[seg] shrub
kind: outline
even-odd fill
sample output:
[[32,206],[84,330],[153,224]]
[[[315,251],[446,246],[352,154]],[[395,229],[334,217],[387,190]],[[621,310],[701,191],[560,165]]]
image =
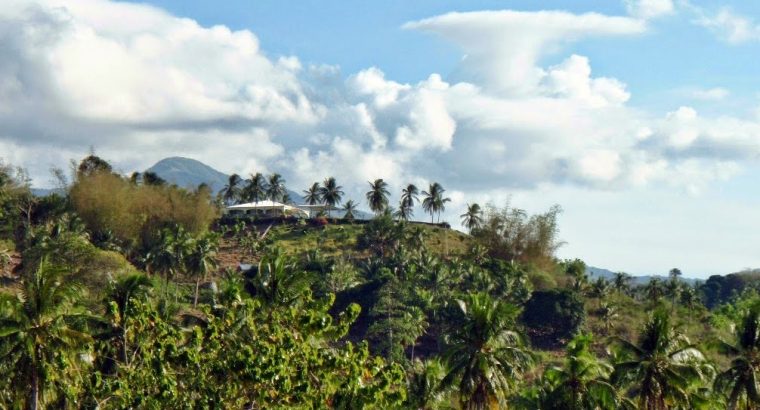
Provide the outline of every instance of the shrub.
[[535,291],[525,305],[521,318],[522,323],[526,326],[528,334],[534,346],[541,348],[555,348],[563,345],[576,334],[585,319],[585,313],[583,301],[576,292],[565,289],[553,289],[542,291]]

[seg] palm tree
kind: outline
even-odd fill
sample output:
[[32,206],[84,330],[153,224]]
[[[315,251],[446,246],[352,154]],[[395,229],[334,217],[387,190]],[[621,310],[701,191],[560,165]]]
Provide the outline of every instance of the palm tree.
[[413,409],[422,409],[424,410],[436,408],[439,403],[443,402],[447,391],[441,387],[441,382],[446,373],[446,367],[436,358],[432,358],[425,361],[417,360],[412,360],[412,365],[407,380],[408,389],[406,403],[406,408]]
[[304,194],[303,199],[307,204],[313,206],[322,203],[323,198],[321,196],[319,183],[314,182],[311,187],[307,190],[302,191]]
[[663,292],[661,279],[657,278],[652,278],[649,282],[645,287],[644,290],[648,299],[653,303],[657,303]]
[[614,274],[613,282],[613,286],[615,290],[618,294],[622,294],[627,292],[630,288],[631,276],[624,272],[618,272]]
[[389,193],[388,188],[388,184],[382,179],[377,179],[373,182],[369,182],[371,190],[366,193],[366,198],[368,202],[370,209],[377,215],[381,214],[388,206],[388,197]]
[[439,183],[435,182],[429,185],[429,190],[421,192],[425,197],[422,204],[424,210],[431,215],[431,223],[433,223],[433,216],[437,214],[440,222],[440,213],[445,210],[445,204],[451,199],[443,196],[445,190]]
[[546,398],[546,408],[566,409],[571,410],[597,409],[634,408],[633,403],[626,399],[619,399],[615,388],[606,379],[613,367],[596,358],[589,349],[591,342],[591,336],[580,334],[568,343],[564,367],[549,367],[544,374],[544,380],[552,387]]
[[338,185],[334,177],[330,177],[324,180],[323,185],[320,189],[320,194],[323,201],[328,207],[328,218],[330,215],[331,209],[340,204],[343,194],[342,187]]
[[308,278],[304,272],[298,271],[296,265],[289,259],[279,251],[275,250],[261,259],[256,276],[252,279],[252,283],[255,290],[255,295],[268,305],[273,306],[288,306],[309,289],[309,283]]
[[185,230],[178,226],[174,231],[168,228],[162,230],[158,239],[150,251],[146,254],[145,259],[146,264],[150,271],[156,271],[163,275],[165,279],[165,285],[164,292],[168,292],[169,279],[174,276],[185,267],[186,259],[191,243],[191,239]]
[[686,305],[688,312],[688,318],[690,322],[692,317],[694,307],[698,300],[697,292],[695,288],[687,285],[682,292],[681,297],[682,302]]
[[418,197],[419,191],[417,187],[413,184],[408,184],[402,191],[400,202],[400,208],[408,208],[410,217],[413,213],[412,210],[415,202],[419,203],[419,199]]
[[357,205],[353,200],[349,200],[344,204],[343,208],[344,212],[345,210],[344,219],[351,221],[355,218],[354,211],[355,213],[357,209]]
[[402,199],[401,201],[398,210],[394,212],[394,216],[403,221],[408,221],[411,217],[413,214],[412,208],[406,204]]
[[471,204],[473,205],[468,204],[466,213],[465,213],[460,216],[462,219],[462,224],[472,233],[473,230],[479,228],[482,223],[482,210],[478,203]]
[[80,291],[78,286],[67,280],[62,280],[63,272],[49,264],[44,258],[36,270],[28,275],[18,298],[10,298],[5,302],[11,305],[0,320],[0,360],[14,369],[12,376],[18,389],[28,394],[26,407],[36,410],[45,403],[46,391],[50,375],[63,372],[59,367],[79,360],[84,347],[93,339],[74,324],[82,322],[75,319],[83,313],[74,309],[74,302]]
[[218,246],[218,237],[213,233],[208,233],[193,241],[187,257],[187,273],[196,278],[193,306],[196,308],[199,294],[199,287],[201,280],[205,280],[207,274],[215,268],[217,264],[215,259]]
[[269,177],[265,194],[267,198],[273,201],[281,201],[286,194],[285,181],[280,174],[276,173],[272,173]]
[[613,324],[619,316],[617,307],[615,305],[608,302],[602,302],[600,308],[600,315],[605,327],[605,333],[608,335]]
[[148,277],[142,274],[132,274],[123,276],[109,284],[107,301],[114,303],[116,310],[113,312],[115,332],[119,347],[120,360],[127,365],[129,365],[127,326],[127,319],[131,311],[131,306],[132,300],[145,294],[152,284]]
[[240,194],[240,190],[239,186],[242,181],[241,177],[238,174],[234,173],[229,176],[227,185],[223,188],[222,193],[222,197],[226,204],[230,205],[235,203],[239,200]]
[[267,188],[266,180],[263,174],[257,172],[256,174],[251,174],[250,178],[245,189],[245,196],[248,201],[258,202],[265,198],[266,194]]
[[590,290],[590,296],[597,299],[598,304],[600,307],[602,301],[608,294],[610,290],[610,284],[607,280],[602,277],[598,277],[592,284]]
[[530,352],[524,348],[520,335],[513,330],[519,309],[513,305],[492,299],[487,293],[468,294],[465,299],[458,301],[463,317],[462,325],[455,328],[450,337],[450,345],[445,355],[449,370],[441,383],[445,386],[458,386],[462,408],[470,410],[492,408],[498,406],[505,406],[507,395],[533,361]]
[[677,268],[672,268],[669,272],[670,281],[667,286],[668,291],[671,297],[671,305],[672,309],[671,312],[675,312],[676,300],[680,294],[680,287],[679,278],[683,273]]
[[728,402],[728,409],[734,410],[740,402],[744,401],[747,409],[760,407],[760,396],[758,384],[758,373],[760,369],[760,306],[756,305],[749,310],[737,327],[735,344],[731,344],[721,340],[718,344],[718,350],[725,355],[733,357],[730,367],[716,377],[714,387],[716,391],[726,394]]
[[427,315],[418,306],[411,306],[408,310],[404,312],[404,320],[407,324],[408,336],[408,340],[404,340],[402,343],[406,345],[411,345],[411,360],[414,361],[414,350],[418,338],[424,334],[429,324],[427,320]]
[[611,381],[618,385],[629,388],[638,401],[639,408],[647,410],[665,410],[679,405],[688,407],[692,400],[691,391],[696,384],[704,380],[711,369],[706,363],[702,354],[688,339],[673,326],[666,311],[659,309],[653,315],[641,333],[637,344],[621,339],[615,339],[619,347],[618,356],[621,360],[614,366],[615,369],[611,376]]

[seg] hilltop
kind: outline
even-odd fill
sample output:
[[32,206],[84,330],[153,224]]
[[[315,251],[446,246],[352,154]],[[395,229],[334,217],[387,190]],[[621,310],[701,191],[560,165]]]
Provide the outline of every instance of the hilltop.
[[161,160],[146,170],[146,172],[153,172],[170,183],[186,188],[191,187],[197,187],[199,184],[204,183],[211,187],[212,191],[216,192],[222,189],[227,182],[229,176],[197,160],[183,157],[170,157]]

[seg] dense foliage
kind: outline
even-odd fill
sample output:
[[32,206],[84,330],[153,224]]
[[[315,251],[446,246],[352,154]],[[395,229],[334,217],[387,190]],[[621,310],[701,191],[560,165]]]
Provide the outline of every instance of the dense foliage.
[[[0,166],[0,373],[0,408],[298,408],[625,409],[760,408],[757,377],[760,370],[760,303],[754,272],[711,277],[703,284],[688,285],[674,268],[667,277],[636,286],[623,272],[607,279],[589,277],[583,260],[557,260],[559,207],[533,217],[518,209],[469,204],[461,220],[471,235],[454,235],[444,225],[413,223],[415,203],[435,220],[449,202],[441,185],[433,182],[424,192],[409,184],[400,191],[401,200],[395,213],[389,205],[390,186],[383,180],[372,181],[365,199],[376,215],[371,221],[336,220],[328,213],[342,204],[343,191],[333,177],[302,191],[312,204],[324,204],[328,212],[309,222],[244,220],[217,224],[218,202],[287,198],[281,175],[232,176],[216,202],[204,186],[194,191],[172,186],[155,174],[116,175],[108,163],[92,154],[76,167],[74,182],[58,195],[33,197],[22,172]],[[357,204],[350,200],[344,206],[355,213]]]

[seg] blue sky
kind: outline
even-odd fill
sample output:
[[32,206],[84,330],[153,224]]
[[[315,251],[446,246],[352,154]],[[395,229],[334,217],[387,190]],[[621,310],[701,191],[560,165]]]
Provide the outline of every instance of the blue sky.
[[760,93],[755,66],[760,50],[760,3],[688,0],[520,1],[162,1],[125,3],[106,0],[10,0],[0,16],[0,68],[0,159],[26,167],[37,186],[50,185],[49,169],[85,155],[91,146],[124,173],[144,169],[167,155],[194,157],[226,173],[281,172],[295,191],[329,175],[337,177],[350,199],[362,199],[367,179],[386,178],[395,195],[405,183],[442,182],[453,200],[444,217],[455,223],[468,202],[510,204],[536,213],[561,204],[561,257],[579,257],[596,266],[639,274],[665,273],[675,266],[696,277],[760,266],[756,232],[760,231],[758,180],[760,176]]
[[[445,74],[452,71],[461,57],[461,51],[436,37],[400,28],[404,23],[453,11],[469,11],[511,9],[518,10],[566,10],[577,13],[595,12],[613,15],[626,15],[626,9],[623,1],[477,1],[334,1],[237,1],[211,2],[199,0],[149,2],[177,14],[193,18],[205,25],[223,24],[235,29],[250,29],[258,35],[265,51],[274,55],[294,55],[306,62],[336,64],[346,73],[352,73],[370,66],[378,66],[392,79],[407,82],[421,81],[432,72]],[[760,41],[730,45],[704,28],[691,23],[695,16],[690,13],[680,12],[652,22],[651,31],[643,35],[620,39],[591,39],[566,48],[593,59],[595,74],[623,79],[633,91],[631,104],[657,109],[668,109],[684,101],[680,89],[723,87],[731,90],[733,97],[749,101],[757,100],[757,78],[754,67],[760,54]],[[712,11],[727,7],[743,16],[760,16],[760,3],[736,1],[706,1],[693,3]],[[733,112],[747,107],[704,104],[706,110]],[[558,56],[547,56],[546,62],[557,62]]]

